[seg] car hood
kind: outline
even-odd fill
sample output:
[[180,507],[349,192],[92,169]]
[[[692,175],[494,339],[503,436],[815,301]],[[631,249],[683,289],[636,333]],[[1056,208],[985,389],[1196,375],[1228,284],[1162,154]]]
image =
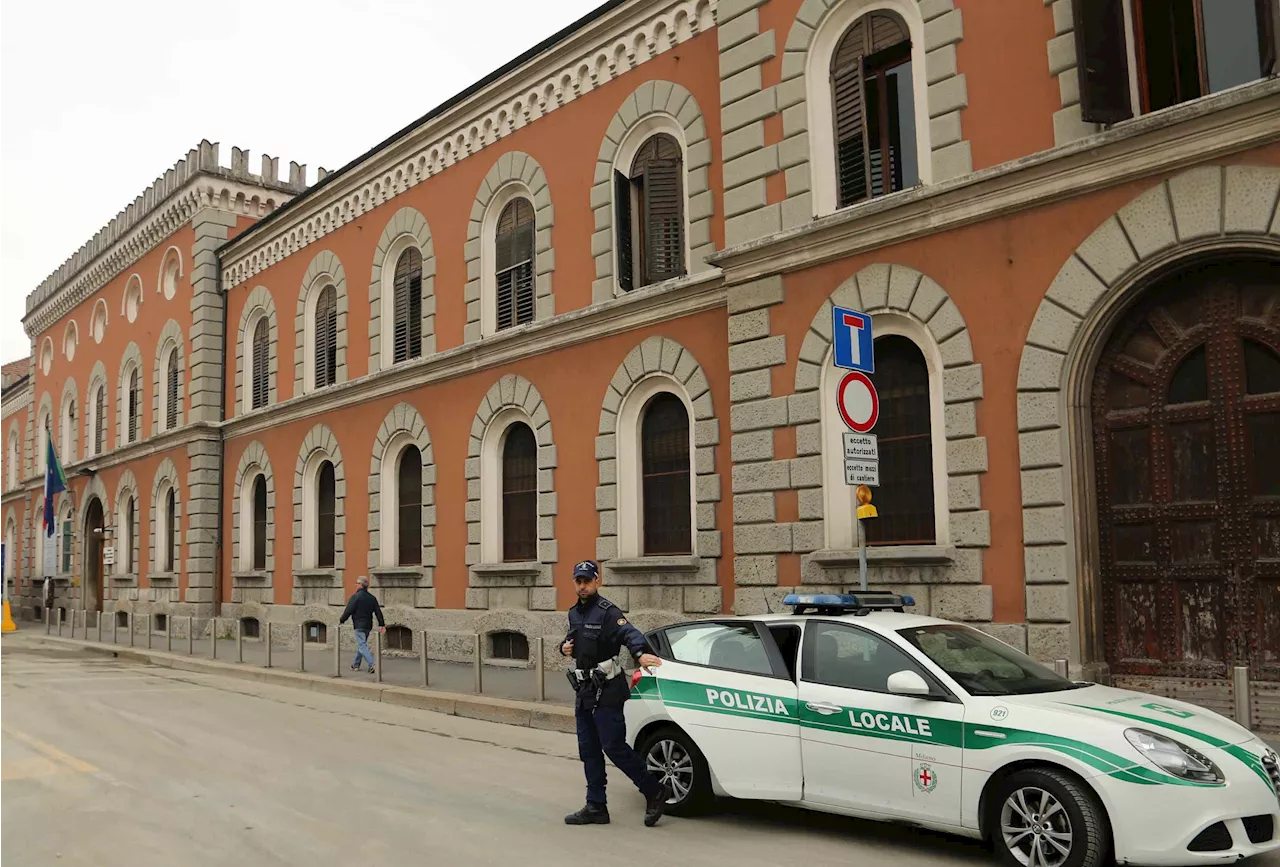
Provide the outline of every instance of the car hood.
[[1205,745],[1218,746],[1241,744],[1254,738],[1253,734],[1226,717],[1201,707],[1173,699],[1095,684],[1073,690],[1002,697],[1008,704],[1054,712],[1078,715],[1098,720],[1108,720],[1127,727],[1145,727],[1168,736],[1182,735],[1184,741],[1189,737],[1200,742],[1187,744],[1201,748]]

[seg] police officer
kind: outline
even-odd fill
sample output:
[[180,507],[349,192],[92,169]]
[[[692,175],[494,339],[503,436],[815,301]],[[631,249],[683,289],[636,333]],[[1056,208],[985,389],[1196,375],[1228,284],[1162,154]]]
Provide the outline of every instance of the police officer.
[[647,771],[641,757],[627,744],[623,705],[629,696],[628,680],[615,659],[624,644],[643,668],[659,667],[662,661],[652,653],[643,634],[627,621],[622,611],[598,593],[601,583],[597,563],[589,560],[578,563],[572,572],[579,601],[568,611],[569,631],[561,645],[562,655],[573,658],[575,666],[568,674],[575,691],[575,714],[580,757],[584,764],[587,785],[585,807],[565,817],[566,825],[608,824],[610,819],[606,803],[606,776],[605,755],[632,780],[646,799],[645,825],[651,827],[662,817],[668,793],[658,779]]

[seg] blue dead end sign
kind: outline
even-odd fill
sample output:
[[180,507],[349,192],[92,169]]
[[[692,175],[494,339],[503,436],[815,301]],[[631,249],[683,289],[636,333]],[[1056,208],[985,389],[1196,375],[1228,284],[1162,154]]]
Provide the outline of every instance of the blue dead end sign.
[[840,368],[868,373],[874,373],[874,354],[871,316],[852,309],[833,306],[834,365]]

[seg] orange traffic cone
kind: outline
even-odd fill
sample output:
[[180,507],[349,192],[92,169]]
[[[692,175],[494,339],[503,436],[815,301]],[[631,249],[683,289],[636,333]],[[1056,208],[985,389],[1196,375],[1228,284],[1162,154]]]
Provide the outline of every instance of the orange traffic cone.
[[17,631],[18,628],[11,615],[10,602],[6,599],[3,603],[3,623],[0,632],[7,633]]

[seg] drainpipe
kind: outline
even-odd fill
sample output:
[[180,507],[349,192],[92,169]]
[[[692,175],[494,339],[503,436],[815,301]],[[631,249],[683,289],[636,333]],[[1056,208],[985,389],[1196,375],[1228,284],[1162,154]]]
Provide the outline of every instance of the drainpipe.
[[221,258],[215,251],[217,265],[215,275],[215,291],[221,303],[223,328],[219,385],[220,417],[217,430],[220,471],[217,497],[216,540],[215,556],[214,611],[216,617],[221,615],[222,595],[222,574],[224,543],[223,523],[225,476],[226,471],[224,430],[222,424],[227,418],[226,395],[228,348],[228,303],[222,287]]

